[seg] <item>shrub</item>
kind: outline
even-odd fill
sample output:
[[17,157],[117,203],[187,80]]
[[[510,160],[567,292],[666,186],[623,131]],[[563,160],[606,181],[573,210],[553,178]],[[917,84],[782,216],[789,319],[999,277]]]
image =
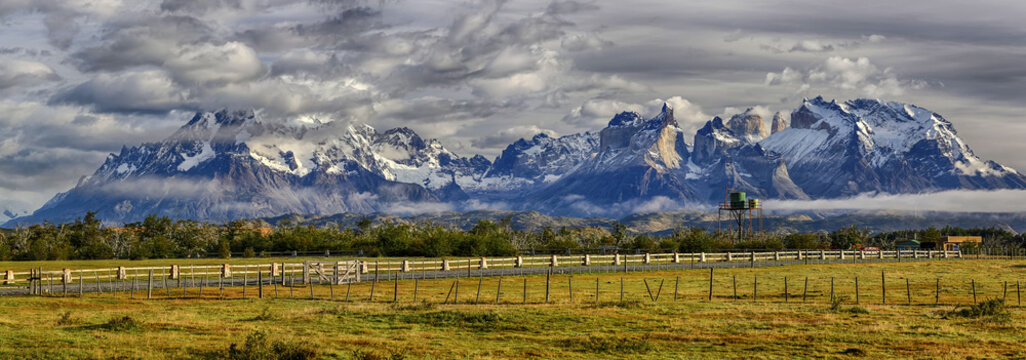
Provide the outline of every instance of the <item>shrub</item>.
[[257,321],[265,321],[276,320],[277,316],[272,312],[271,312],[269,307],[264,307],[261,312],[261,313],[257,315],[253,318],[250,320]]
[[569,348],[581,349],[588,352],[597,353],[617,354],[638,353],[644,353],[652,350],[652,345],[642,339],[631,338],[629,337],[588,335],[563,339],[560,344],[564,347]]
[[131,331],[140,329],[143,326],[140,322],[129,316],[125,315],[120,317],[111,318],[108,322],[102,325],[101,327],[107,330],[116,332]]
[[860,306],[854,306],[846,310],[848,312],[854,314],[868,314],[870,313],[867,309]]
[[59,327],[60,326],[72,325],[78,322],[77,320],[72,317],[72,311],[66,311],[61,313],[56,323]]
[[317,358],[317,353],[315,349],[307,343],[282,340],[272,340],[268,338],[267,334],[261,331],[255,331],[246,336],[245,343],[241,346],[235,343],[231,344],[224,358],[235,360],[300,360],[313,359]]
[[398,348],[394,349],[390,349],[388,355],[384,355],[383,353],[374,351],[364,351],[359,349],[352,351],[352,358],[356,360],[403,360],[407,359],[407,353],[408,349],[404,348]]
[[1003,317],[1009,315],[1003,300],[999,299],[990,299],[974,305],[965,308],[953,310],[946,315],[968,318],[999,317]]

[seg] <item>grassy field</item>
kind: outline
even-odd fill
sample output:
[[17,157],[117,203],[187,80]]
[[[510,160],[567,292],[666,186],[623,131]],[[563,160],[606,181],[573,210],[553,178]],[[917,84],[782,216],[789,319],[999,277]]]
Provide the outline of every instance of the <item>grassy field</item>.
[[[1015,282],[1023,279],[1026,261],[944,261],[909,263],[819,265],[714,270],[713,301],[708,301],[709,270],[685,270],[660,272],[573,274],[573,303],[570,299],[570,275],[552,275],[549,286],[549,303],[545,303],[546,276],[527,276],[527,304],[522,304],[525,277],[503,277],[501,296],[496,304],[499,278],[460,279],[459,304],[440,304],[455,286],[454,279],[417,281],[417,302],[413,302],[414,281],[361,283],[352,287],[315,285],[313,301],[308,287],[285,288],[264,286],[264,299],[257,299],[257,289],[249,287],[243,300],[241,288],[226,289],[222,300],[217,288],[196,289],[173,289],[169,299],[163,290],[155,293],[161,299],[129,299],[126,293],[67,297],[0,297],[0,358],[246,358],[261,349],[280,354],[315,354],[319,358],[361,359],[542,358],[681,358],[1026,358],[1026,311],[1017,306]],[[978,301],[1007,296],[1008,310],[982,316],[964,316],[951,311],[973,304],[973,279]],[[887,305],[882,305],[881,272],[886,274]],[[854,277],[859,277],[859,305],[855,305]],[[934,305],[938,278],[941,284],[939,305]],[[835,304],[830,301],[831,277],[834,285]],[[752,287],[758,276],[758,300]],[[622,277],[625,300],[619,302]],[[736,277],[738,300],[732,296]],[[783,278],[789,279],[786,300]],[[600,298],[594,297],[597,278]]]

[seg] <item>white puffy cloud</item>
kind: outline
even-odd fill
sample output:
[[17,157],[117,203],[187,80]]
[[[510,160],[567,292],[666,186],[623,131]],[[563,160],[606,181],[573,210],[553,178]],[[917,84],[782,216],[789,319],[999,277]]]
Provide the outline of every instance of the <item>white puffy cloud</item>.
[[656,99],[648,102],[647,105],[649,111],[647,112],[653,116],[660,111],[663,103],[665,103],[673,109],[674,117],[680,127],[687,136],[691,136],[708,121],[711,120],[711,116],[704,113],[700,106],[680,96],[674,96],[664,100],[662,99]]
[[229,42],[221,45],[203,44],[183,47],[175,57],[167,61],[163,64],[179,82],[189,84],[221,84],[251,80],[261,77],[267,72],[267,68],[259,59],[255,51],[247,45],[237,42]]
[[764,84],[770,86],[785,86],[793,88],[795,94],[805,93],[811,90],[821,92],[828,89],[835,89],[862,96],[875,97],[898,96],[903,95],[908,88],[921,88],[924,84],[919,81],[900,80],[891,68],[880,68],[871,62],[868,57],[851,58],[832,56],[824,60],[823,64],[803,71],[787,67],[780,72],[766,74]]
[[845,199],[801,200],[780,200],[767,202],[764,206],[767,210],[778,211],[850,210],[885,210],[906,212],[927,211],[977,212],[996,213],[1022,213],[1022,208],[1019,204],[1026,200],[1026,191],[1018,190],[975,191],[954,190],[923,194],[864,194]]
[[46,82],[59,80],[60,78],[51,67],[41,62],[0,58],[0,93],[6,90],[18,87],[31,86]]
[[147,112],[164,113],[177,109],[195,107],[189,101],[189,92],[181,88],[163,71],[157,70],[146,70],[111,74],[102,73],[85,82],[74,87],[60,92],[54,96],[51,102],[58,104],[77,104],[91,107],[100,112]]
[[563,117],[562,121],[587,130],[595,130],[603,128],[616,114],[626,111],[636,112],[644,117],[653,117],[660,113],[664,104],[673,109],[674,117],[680,127],[687,134],[692,134],[696,131],[707,121],[711,119],[710,115],[705,114],[700,106],[680,96],[673,96],[665,99],[657,98],[641,103],[630,103],[617,100],[601,99],[589,99],[579,106],[572,109],[568,114]]
[[554,137],[557,136],[556,132],[548,129],[544,129],[534,125],[526,126],[514,126],[501,130],[494,134],[488,135],[473,141],[474,146],[480,148],[503,148],[512,143],[520,139],[529,139],[538,134],[543,134]]

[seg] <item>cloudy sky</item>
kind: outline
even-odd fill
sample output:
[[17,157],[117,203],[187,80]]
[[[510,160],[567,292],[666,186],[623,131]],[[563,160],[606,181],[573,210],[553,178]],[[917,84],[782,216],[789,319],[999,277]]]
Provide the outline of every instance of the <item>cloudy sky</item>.
[[670,101],[683,127],[691,132],[713,116],[759,105],[769,111],[791,111],[803,97],[851,98],[873,97],[914,103],[945,115],[980,156],[1025,170],[1026,94],[1026,1],[714,1],[503,1],[163,0],[0,0],[0,209],[31,210],[98,168],[107,154],[128,145],[164,139],[196,111],[229,108],[262,108],[266,117],[283,119],[312,115],[368,123],[380,129],[402,125],[441,141],[457,153],[493,156],[511,141],[538,133],[563,134],[599,129],[615,113],[626,109],[649,113]]

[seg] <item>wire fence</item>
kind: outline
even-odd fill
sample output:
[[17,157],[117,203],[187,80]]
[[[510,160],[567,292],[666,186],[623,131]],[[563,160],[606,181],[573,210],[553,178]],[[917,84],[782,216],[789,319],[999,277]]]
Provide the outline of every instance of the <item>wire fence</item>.
[[24,272],[5,271],[0,295],[34,294],[39,295],[70,295],[130,293],[130,297],[135,297],[135,291],[146,290],[148,298],[152,298],[155,290],[158,296],[171,297],[173,288],[187,293],[190,288],[201,293],[216,288],[220,297],[226,289],[241,288],[241,296],[245,296],[249,287],[282,286],[294,291],[293,287],[318,285],[339,286],[362,282],[395,281],[422,279],[523,276],[541,274],[564,274],[606,272],[633,272],[649,270],[759,267],[801,264],[898,262],[943,259],[963,259],[962,253],[955,251],[913,251],[795,250],[770,252],[678,253],[591,255],[560,255],[465,259],[359,260],[330,261],[316,260],[293,263],[150,266],[47,270],[39,268]]

